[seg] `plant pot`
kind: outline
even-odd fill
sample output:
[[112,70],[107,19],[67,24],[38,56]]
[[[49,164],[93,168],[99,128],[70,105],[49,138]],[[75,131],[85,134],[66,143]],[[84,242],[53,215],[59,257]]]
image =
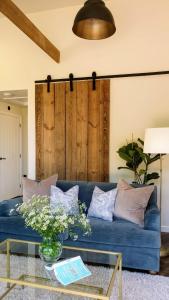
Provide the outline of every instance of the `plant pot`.
[[39,247],[39,254],[41,258],[47,266],[51,266],[55,263],[57,262],[60,257],[62,253],[62,244],[60,240],[55,237],[43,237],[43,240]]

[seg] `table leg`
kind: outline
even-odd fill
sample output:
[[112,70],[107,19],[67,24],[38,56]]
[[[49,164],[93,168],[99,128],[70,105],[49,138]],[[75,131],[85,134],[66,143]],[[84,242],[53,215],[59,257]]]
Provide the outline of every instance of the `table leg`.
[[121,300],[122,300],[122,255],[119,263],[119,294],[118,299]]
[[[7,253],[6,268],[7,278],[10,278],[10,242],[11,241],[7,240]],[[10,283],[7,283],[7,288],[10,288]]]

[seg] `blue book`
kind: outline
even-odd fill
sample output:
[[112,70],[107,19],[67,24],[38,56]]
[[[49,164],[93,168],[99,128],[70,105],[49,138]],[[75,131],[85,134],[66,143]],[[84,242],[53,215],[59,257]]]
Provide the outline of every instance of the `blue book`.
[[79,256],[59,262],[55,264],[50,268],[46,268],[49,270],[49,269],[54,271],[54,273],[57,279],[62,285],[66,286],[70,284],[80,280],[91,275],[91,273],[89,269],[85,266],[80,256]]

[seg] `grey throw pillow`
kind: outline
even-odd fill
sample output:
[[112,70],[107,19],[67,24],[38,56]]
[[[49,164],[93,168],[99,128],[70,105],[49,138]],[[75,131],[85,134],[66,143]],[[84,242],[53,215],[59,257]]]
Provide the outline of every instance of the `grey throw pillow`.
[[80,186],[76,185],[70,189],[68,191],[64,192],[59,188],[55,186],[52,185],[51,188],[51,195],[50,200],[51,208],[52,210],[56,210],[58,208],[62,208],[66,214],[71,215],[75,215],[79,213],[78,195],[79,191],[79,187]]
[[111,221],[113,220],[113,216],[115,201],[117,193],[117,188],[111,190],[106,192],[102,191],[101,189],[96,186],[94,189],[90,206],[88,212],[88,217],[95,217],[100,218],[104,220]]

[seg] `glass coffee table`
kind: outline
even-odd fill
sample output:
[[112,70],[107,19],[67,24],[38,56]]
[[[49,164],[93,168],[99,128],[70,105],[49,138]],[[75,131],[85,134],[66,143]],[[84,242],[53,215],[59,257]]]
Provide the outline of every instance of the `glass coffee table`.
[[31,299],[42,299],[39,295],[40,291],[47,295],[52,294],[53,298],[47,297],[43,299],[97,299],[108,300],[113,299],[114,286],[116,291],[119,300],[122,300],[122,255],[119,253],[90,249],[85,249],[76,247],[64,246],[63,249],[63,259],[77,256],[81,256],[84,262],[91,272],[91,276],[85,278],[73,284],[66,286],[60,284],[52,273],[46,270],[43,261],[39,258],[38,251],[39,243],[27,241],[23,241],[11,239],[8,239],[0,243],[0,289],[2,292],[0,299],[7,298],[14,293],[21,293],[26,295],[29,293],[28,288],[34,290],[36,295]]

